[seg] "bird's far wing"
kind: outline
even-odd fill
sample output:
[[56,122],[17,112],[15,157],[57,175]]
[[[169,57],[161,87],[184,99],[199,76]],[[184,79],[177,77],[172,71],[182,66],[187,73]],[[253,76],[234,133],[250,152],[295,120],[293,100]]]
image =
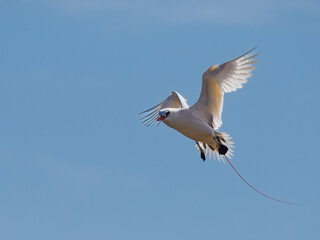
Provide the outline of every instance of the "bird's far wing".
[[242,88],[242,84],[246,83],[248,77],[253,75],[249,73],[255,69],[255,67],[250,66],[258,61],[252,59],[258,54],[248,56],[255,48],[253,49],[239,57],[231,61],[224,63],[221,65],[215,65],[211,67],[203,74],[202,83],[202,88],[200,96],[197,102],[190,108],[194,113],[197,116],[207,123],[216,130],[222,125],[221,115],[223,107],[223,101],[224,93],[235,91],[239,88]]
[[157,105],[147,110],[140,113],[138,114],[143,114],[144,116],[140,119],[144,125],[149,126],[154,124],[155,123],[161,109],[168,108],[185,108],[189,107],[189,106],[186,99],[182,97],[179,93],[174,91],[170,93],[169,97],[167,97],[164,101]]

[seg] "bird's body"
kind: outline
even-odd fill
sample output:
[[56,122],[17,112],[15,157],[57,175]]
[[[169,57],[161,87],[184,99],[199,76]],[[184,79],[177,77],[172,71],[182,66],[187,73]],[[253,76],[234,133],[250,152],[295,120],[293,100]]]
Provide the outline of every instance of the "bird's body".
[[170,117],[163,120],[166,125],[176,130],[185,136],[197,142],[202,142],[214,147],[216,146],[216,141],[214,140],[215,134],[215,130],[206,123],[201,119],[195,115],[193,111],[189,107],[182,109],[169,109],[170,113]]

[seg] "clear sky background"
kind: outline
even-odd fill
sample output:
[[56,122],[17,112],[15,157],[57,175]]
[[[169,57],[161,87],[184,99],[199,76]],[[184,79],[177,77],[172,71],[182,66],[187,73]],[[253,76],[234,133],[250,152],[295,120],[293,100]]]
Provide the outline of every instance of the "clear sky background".
[[[0,239],[13,240],[58,240],[110,239],[115,240],[136,239],[140,240],[243,239],[249,240],[290,239],[319,239],[320,207],[319,110],[320,2],[315,0],[277,1],[230,0],[216,1],[110,1],[96,0],[10,1],[0,2]],[[243,176],[253,185],[267,194],[288,201],[298,202],[299,206],[286,205],[264,198],[245,185],[227,164],[212,160],[203,163],[193,141],[164,126],[146,128],[140,123],[138,113],[164,100],[175,89],[193,104],[200,94],[202,73],[209,67],[237,57],[256,45],[259,54],[254,75],[240,91],[225,95],[222,130],[232,135],[236,147],[233,162]]]

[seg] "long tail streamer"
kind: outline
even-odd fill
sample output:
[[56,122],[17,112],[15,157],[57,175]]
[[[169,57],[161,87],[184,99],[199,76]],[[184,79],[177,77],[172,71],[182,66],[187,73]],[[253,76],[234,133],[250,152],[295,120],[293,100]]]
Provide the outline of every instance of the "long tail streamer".
[[294,205],[298,205],[297,203],[289,202],[280,200],[269,196],[261,192],[248,183],[238,172],[235,168],[231,163],[228,158],[227,158],[224,154],[225,158],[229,164],[241,179],[251,188],[255,191],[267,198],[271,199],[275,201],[281,202],[287,204]]

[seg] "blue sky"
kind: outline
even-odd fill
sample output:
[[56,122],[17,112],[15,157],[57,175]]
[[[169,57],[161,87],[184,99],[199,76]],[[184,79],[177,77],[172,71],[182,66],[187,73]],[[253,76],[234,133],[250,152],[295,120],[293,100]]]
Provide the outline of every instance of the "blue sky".
[[[319,1],[234,1],[121,1],[85,0],[27,1],[19,0],[0,2],[0,189],[0,238],[10,240],[81,239],[152,239],[183,240],[196,239],[317,239],[320,233],[319,145],[320,123],[319,103],[320,7]],[[200,93],[202,73],[209,67],[237,57],[254,46],[259,54],[254,75],[241,90],[225,96],[222,131],[228,132],[235,142],[235,154],[232,161],[241,174],[254,186],[265,193],[283,200],[297,202],[300,206],[289,206],[264,198],[245,185],[228,165],[212,160],[203,163],[192,141],[165,126],[146,128],[140,123],[138,113],[162,101],[173,90],[178,91],[193,105]]]

